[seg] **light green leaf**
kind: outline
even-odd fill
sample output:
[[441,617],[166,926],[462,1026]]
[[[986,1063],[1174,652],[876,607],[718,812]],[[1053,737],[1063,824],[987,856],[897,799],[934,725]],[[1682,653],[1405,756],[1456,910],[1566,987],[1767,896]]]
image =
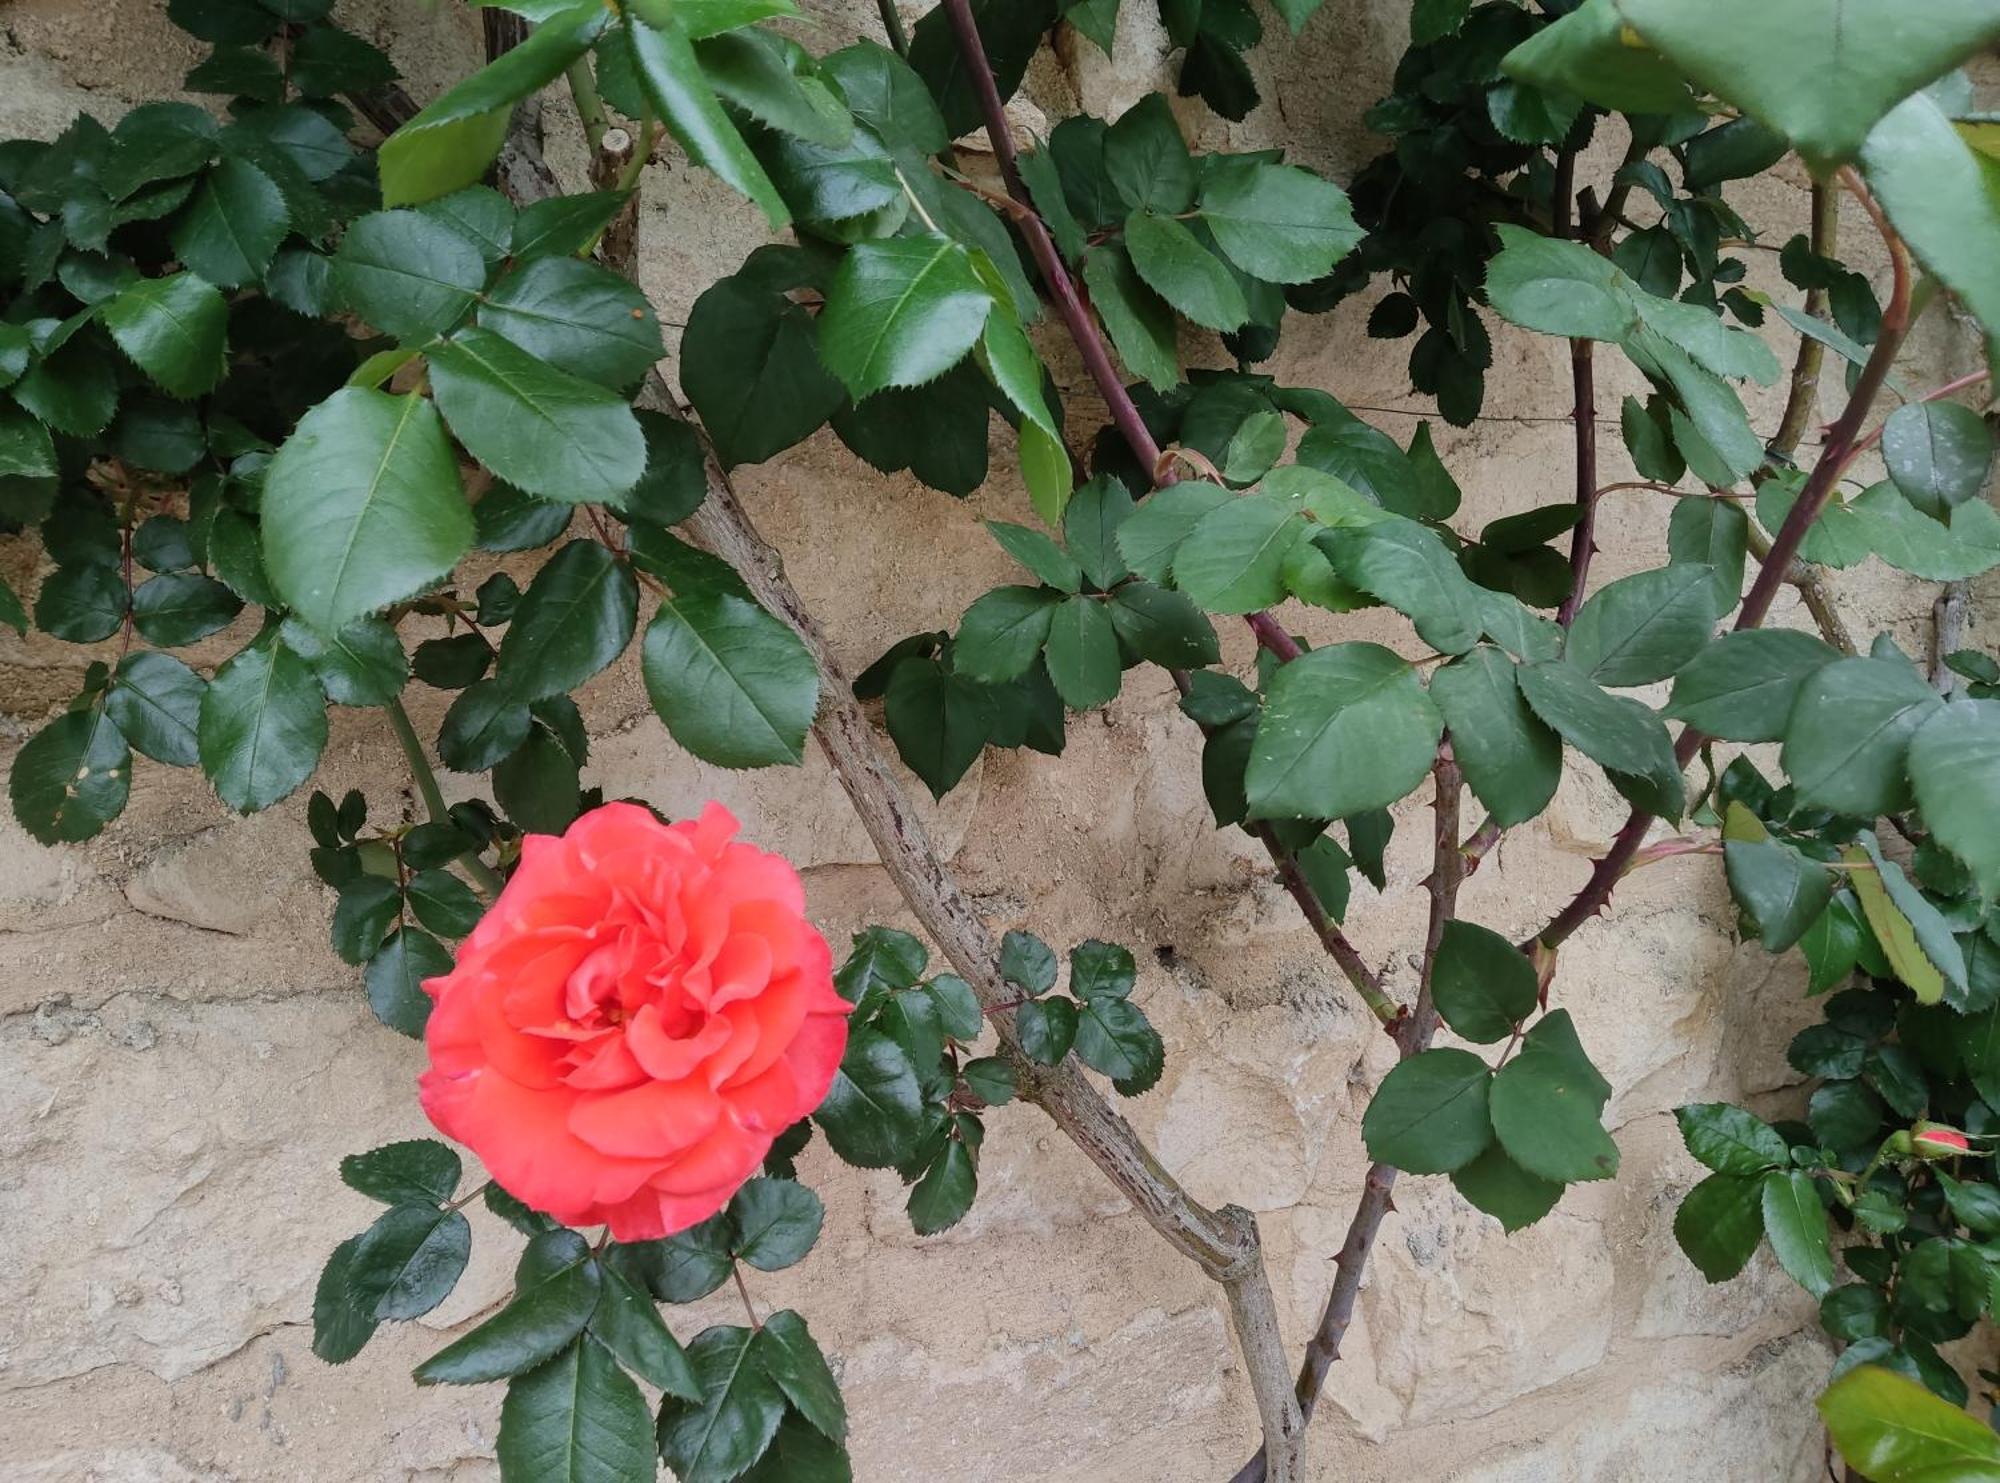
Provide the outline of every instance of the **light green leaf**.
[[2000,4],[1993,0],[1847,0],[1831,7],[1818,0],[1768,0],[1749,12],[1725,0],[1617,0],[1618,12],[1646,43],[1699,85],[1787,137],[1812,167],[1822,171],[1854,156],[1878,120],[1903,99],[1949,71],[2000,36]]
[[589,50],[611,20],[611,12],[603,6],[585,4],[562,9],[543,17],[524,42],[446,92],[385,140],[377,156],[384,205],[394,207],[442,197],[480,180],[502,144],[514,104],[543,88]]
[[1243,290],[1228,268],[1181,220],[1138,209],[1126,220],[1125,247],[1138,276],[1186,318],[1204,327],[1225,332],[1240,328],[1251,316]]
[[695,162],[713,171],[720,179],[761,207],[773,230],[789,224],[790,213],[762,167],[723,108],[701,66],[681,19],[672,15],[664,25],[655,26],[640,14],[632,13],[621,28],[635,73],[656,113]]
[[1802,803],[1867,820],[1907,805],[1909,791],[1903,773],[1911,736],[1944,705],[1937,694],[1905,659],[1843,658],[1813,672],[1800,683],[1785,730],[1782,760]]
[[1211,169],[1203,180],[1199,211],[1223,252],[1245,272],[1272,283],[1303,283],[1326,275],[1359,241],[1363,232],[1355,222],[1344,190],[1298,167],[1245,161]]
[[1669,115],[1687,111],[1693,101],[1678,70],[1645,46],[1630,44],[1613,0],[1585,0],[1584,4],[1539,31],[1508,53],[1500,64],[1505,75],[1550,90],[1569,93],[1610,110],[1633,114]]
[[1509,1156],[1531,1173],[1564,1183],[1610,1178],[1618,1171],[1619,1151],[1598,1120],[1610,1089],[1582,1052],[1566,1010],[1556,1010],[1540,1019],[1524,1038],[1519,1053],[1495,1075],[1490,1101],[1494,1133]]
[[457,463],[434,408],[418,394],[399,397],[360,388],[345,388],[306,414],[269,464],[261,502],[265,570],[295,614],[329,637],[363,614],[410,596],[447,575],[473,542],[473,522],[460,485]]
[[1642,685],[1670,677],[1708,644],[1717,618],[1715,572],[1711,566],[1681,563],[1620,579],[1595,592],[1575,613],[1563,656],[1601,686]]
[[223,801],[241,814],[258,811],[289,795],[312,774],[327,740],[325,697],[311,666],[271,636],[238,652],[218,670],[203,697],[197,728],[201,764]]
[[1252,818],[1339,818],[1395,803],[1418,786],[1428,772],[1443,729],[1442,719],[1422,687],[1415,670],[1391,651],[1375,644],[1345,643],[1313,651],[1283,665],[1270,685],[1244,779]]
[[1840,1454],[1855,1471],[1879,1483],[1967,1483],[2000,1476],[2000,1441],[1987,1424],[1930,1392],[1924,1385],[1875,1365],[1861,1365],[1840,1376],[1816,1402]]
[[1949,402],[1914,402],[1895,409],[1882,427],[1881,453],[1892,481],[1914,507],[1935,520],[1948,520],[1952,509],[1977,496],[1985,484],[1993,460],[1994,438],[1979,414],[1967,406]]
[[1272,606],[1284,598],[1283,563],[1292,546],[1307,535],[1307,527],[1287,502],[1270,494],[1253,494],[1229,500],[1201,516],[1178,547],[1173,559],[1173,583],[1202,608],[1217,613],[1250,613]]
[[1446,653],[1464,653],[1478,642],[1484,627],[1480,590],[1466,577],[1436,532],[1410,519],[1390,519],[1356,527],[1336,529],[1317,538],[1320,548],[1328,552],[1339,575],[1350,584],[1377,597],[1411,618],[1423,641]]
[[2000,893],[2000,702],[1989,700],[1955,700],[1931,715],[1912,737],[1908,755],[1908,772],[1925,823],[1933,837],[1969,867],[1983,899],[1990,900]]
[[843,258],[818,325],[821,358],[858,400],[887,387],[911,387],[933,380],[961,360],[977,340],[994,305],[963,247],[945,236],[926,235],[859,243]]

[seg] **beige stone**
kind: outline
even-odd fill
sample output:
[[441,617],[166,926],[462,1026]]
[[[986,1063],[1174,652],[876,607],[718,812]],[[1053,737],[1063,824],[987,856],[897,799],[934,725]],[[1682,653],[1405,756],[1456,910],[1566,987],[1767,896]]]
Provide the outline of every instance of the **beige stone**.
[[[472,1271],[446,1307],[331,1370],[309,1354],[311,1292],[321,1261],[371,1210],[334,1176],[339,1155],[424,1130],[412,1093],[421,1051],[372,1023],[353,973],[324,946],[329,897],[307,871],[303,795],[251,820],[232,817],[197,778],[141,762],[128,815],[87,846],[45,851],[0,821],[0,1420],[9,1476],[39,1481],[492,1479],[498,1390],[416,1389],[408,1368],[505,1292],[517,1239],[481,1216]],[[1546,1223],[1510,1239],[1439,1179],[1405,1179],[1307,1449],[1315,1477],[1493,1483],[1801,1483],[1820,1474],[1822,1441],[1809,1405],[1829,1362],[1805,1298],[1763,1257],[1730,1287],[1709,1289],[1672,1245],[1673,1207],[1698,1176],[1667,1111],[1686,1099],[1750,1096],[1776,1116],[1799,1108],[1782,1045],[1812,1015],[1796,964],[1739,947],[1715,862],[1692,857],[1648,868],[1622,890],[1615,924],[1586,927],[1563,952],[1556,992],[1618,1089],[1609,1116],[1625,1162],[1616,1182],[1574,1190]],[[1199,739],[1161,678],[1135,672],[1116,705],[1075,722],[1065,756],[995,755],[927,819],[995,929],[1027,924],[1062,947],[1092,935],[1130,944],[1141,963],[1140,996],[1170,1045],[1162,1084],[1123,1109],[1197,1197],[1256,1209],[1292,1351],[1314,1324],[1364,1168],[1357,1119],[1391,1055],[1243,837],[1210,829],[1198,782]],[[911,1235],[894,1175],[846,1170],[815,1148],[803,1168],[829,1205],[825,1238],[805,1265],[757,1282],[759,1302],[803,1310],[842,1373],[859,1479],[1215,1480],[1248,1455],[1254,1414],[1217,1290],[1155,1236],[1038,1112],[1013,1106],[991,1117],[979,1203],[961,1226],[929,1241]],[[744,497],[848,664],[859,668],[904,632],[953,624],[966,597],[1012,571],[978,521],[1029,517],[1004,433],[987,488],[965,502],[871,473],[826,434],[739,478]],[[1560,344],[1498,331],[1486,414],[1468,430],[1445,429],[1407,384],[1406,346],[1366,339],[1367,300],[1289,322],[1279,378],[1329,389],[1402,439],[1426,416],[1467,495],[1464,528],[1544,502],[1570,479],[1567,373]],[[836,945],[867,922],[911,923],[818,757],[796,771],[725,775],[682,758],[651,716],[630,655],[584,690],[595,783],[681,811],[713,795],[806,867],[810,910]],[[0,135],[54,135],[80,107],[109,120],[139,100],[172,94],[198,54],[148,0],[15,0],[0,19]],[[1237,126],[1176,105],[1206,147],[1284,146],[1344,179],[1378,147],[1360,123],[1403,46],[1401,5],[1329,4],[1298,43],[1274,36],[1253,60],[1268,103]],[[1509,841],[1465,889],[1464,912],[1507,933],[1528,932],[1573,893],[1625,810],[1599,776],[1575,766],[1547,817]],[[761,237],[755,212],[677,157],[648,171],[641,276],[670,326]],[[1072,38],[1035,64],[1017,119],[1038,129],[1080,105],[1111,116],[1169,75],[1152,6],[1131,0],[1111,59]],[[1348,925],[1364,956],[1403,990],[1423,927],[1429,804],[1401,804],[1384,897],[1358,885]],[[351,0],[340,18],[393,49],[414,95],[430,98],[477,55],[478,19],[468,8]],[[75,688],[75,648],[0,634],[0,759]],[[399,753],[376,715],[338,712],[318,785],[365,788],[378,817],[415,816]],[[1830,578],[1851,623],[1920,649],[1930,594],[1871,564]],[[1656,562],[1665,512],[1638,494],[1606,509],[1602,576]],[[1784,174],[1730,192],[1774,243],[1804,220],[1804,179]],[[817,0],[802,35],[823,48],[877,29],[872,6]],[[1918,338],[1911,379],[1939,380],[1977,348],[1942,320]],[[1309,636],[1409,641],[1383,614],[1294,614]],[[1101,411],[1069,346],[1038,332],[1078,427]],[[1604,356],[1605,477],[1626,477],[1615,406],[1637,378]],[[552,105],[549,158],[574,174],[581,132]],[[721,1294],[672,1317],[684,1335],[737,1312]],[[34,543],[0,539],[8,578],[33,587]],[[447,698],[417,690],[417,726],[434,733]],[[1853,258],[1881,278],[1880,254],[1850,219]],[[1770,254],[1751,253],[1753,284],[1783,294]],[[1225,624],[1226,662],[1247,669],[1248,640]],[[1618,141],[1603,139],[1585,165],[1608,175]],[[1193,363],[1223,363],[1213,341],[1188,339]],[[1776,391],[1752,399],[1760,427],[1776,420]]]

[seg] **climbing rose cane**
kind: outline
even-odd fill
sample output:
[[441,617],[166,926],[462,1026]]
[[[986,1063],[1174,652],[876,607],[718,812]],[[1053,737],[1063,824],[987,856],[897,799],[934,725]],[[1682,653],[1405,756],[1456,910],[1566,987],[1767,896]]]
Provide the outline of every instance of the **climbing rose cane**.
[[639,806],[614,802],[585,814],[561,837],[528,835],[514,877],[460,950],[454,970],[423,985],[435,1002],[425,1035],[432,1065],[419,1080],[422,1105],[439,1130],[472,1148],[505,1191],[568,1225],[606,1224],[619,1240],[653,1239],[682,1230],[716,1213],[762,1162],[776,1136],[820,1104],[846,1047],[848,1003],[833,988],[829,946],[804,917],[800,878],[786,859],[734,840],[738,821],[719,804],[707,804],[698,820],[665,825]]

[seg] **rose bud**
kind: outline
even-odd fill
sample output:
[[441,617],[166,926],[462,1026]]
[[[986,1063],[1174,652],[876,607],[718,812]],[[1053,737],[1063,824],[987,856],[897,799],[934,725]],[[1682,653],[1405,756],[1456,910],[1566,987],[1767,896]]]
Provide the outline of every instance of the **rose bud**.
[[843,1057],[850,1006],[833,988],[831,949],[805,917],[800,876],[785,859],[734,840],[738,821],[714,802],[697,819],[662,825],[645,807],[613,802],[583,815],[561,837],[528,835],[516,873],[459,951],[453,971],[423,984],[435,1003],[424,1035],[432,1066],[420,1077],[420,1101],[435,1126],[474,1151],[502,1189],[569,1226],[607,1225],[619,1241],[655,1239],[687,1229],[719,1211],[762,1163],[776,1136],[820,1105]]
[[1912,1152],[1921,1158],[1936,1159],[1964,1155],[1970,1151],[1969,1139],[1964,1132],[1941,1124],[1919,1123],[1912,1128],[1911,1144]]

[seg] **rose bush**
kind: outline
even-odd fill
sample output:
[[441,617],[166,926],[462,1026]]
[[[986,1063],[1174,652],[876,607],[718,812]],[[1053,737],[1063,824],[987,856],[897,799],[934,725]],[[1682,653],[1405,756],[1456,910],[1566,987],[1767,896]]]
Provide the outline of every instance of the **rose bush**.
[[830,948],[805,918],[800,877],[785,859],[734,839],[738,821],[714,802],[696,820],[665,824],[637,804],[609,803],[584,815],[562,836],[527,835],[519,869],[460,950],[453,971],[424,983],[435,1004],[424,1036],[432,1063],[421,1079],[422,1106],[441,1131],[476,1151],[498,1184],[525,1203],[571,1225],[607,1225],[621,1241],[655,1239],[686,1229],[717,1213],[765,1158],[776,1136],[819,1106],[846,1046],[849,1004],[834,991]]

